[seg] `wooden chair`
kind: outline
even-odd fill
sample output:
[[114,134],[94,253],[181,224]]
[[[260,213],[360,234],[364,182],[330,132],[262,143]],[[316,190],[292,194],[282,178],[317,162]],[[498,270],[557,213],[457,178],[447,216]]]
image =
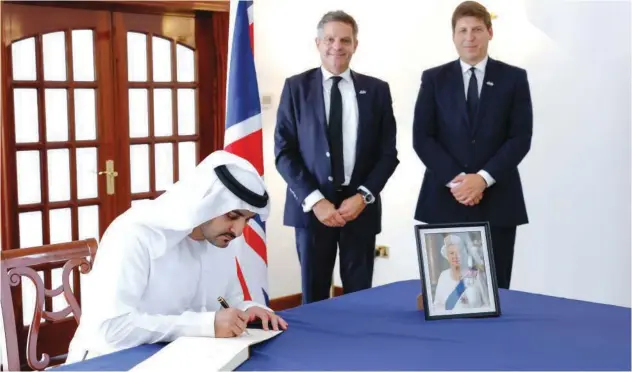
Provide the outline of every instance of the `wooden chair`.
[[[0,296],[6,351],[3,361],[5,370],[42,370],[65,362],[70,342],[77,328],[81,315],[80,305],[81,301],[79,272],[86,274],[91,270],[97,250],[97,243],[95,239],[88,239],[79,241],[37,247],[13,249],[0,252]],[[34,284],[36,297],[34,314],[30,325],[23,325],[23,314],[22,301],[13,301],[22,296],[21,285],[22,277],[27,277]],[[56,288],[49,288],[52,284],[45,285],[38,272],[45,272],[62,267],[62,284]],[[52,312],[52,298],[62,294],[69,305],[62,310]],[[70,285],[70,274],[74,271],[73,289]],[[70,313],[74,317],[67,317]]]

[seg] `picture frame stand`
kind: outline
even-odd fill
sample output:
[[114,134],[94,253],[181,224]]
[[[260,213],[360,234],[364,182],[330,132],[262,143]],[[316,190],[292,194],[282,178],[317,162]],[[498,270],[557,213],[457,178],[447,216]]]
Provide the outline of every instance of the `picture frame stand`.
[[423,296],[420,292],[417,297],[417,309],[421,311],[425,310],[424,309]]

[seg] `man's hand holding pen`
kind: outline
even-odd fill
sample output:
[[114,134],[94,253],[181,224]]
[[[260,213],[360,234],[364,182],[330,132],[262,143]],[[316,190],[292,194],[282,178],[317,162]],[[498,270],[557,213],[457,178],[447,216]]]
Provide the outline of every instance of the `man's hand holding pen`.
[[231,308],[223,297],[218,297],[218,301],[222,307],[216,314],[215,319],[215,333],[216,337],[233,337],[241,335],[244,332],[248,334],[246,329],[248,322],[260,319],[264,330],[270,330],[269,322],[273,331],[278,331],[279,329],[286,330],[288,325],[286,321],[272,312],[260,307],[254,306],[249,308],[245,312],[235,308]]
[[241,335],[246,329],[249,317],[245,312],[236,308],[224,308],[216,312],[214,325],[215,329],[215,337],[233,337]]

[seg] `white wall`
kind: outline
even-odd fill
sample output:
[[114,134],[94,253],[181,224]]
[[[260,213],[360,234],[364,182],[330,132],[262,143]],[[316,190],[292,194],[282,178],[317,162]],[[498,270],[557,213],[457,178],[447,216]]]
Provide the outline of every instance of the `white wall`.
[[[621,305],[630,306],[630,104],[630,3],[623,1],[615,2],[543,0],[482,1],[499,18],[494,21],[495,37],[490,47],[491,56],[528,69],[534,105],[534,136],[532,150],[520,167],[531,223],[518,230],[512,289]],[[292,0],[262,0],[255,4],[256,59],[261,95],[272,95],[272,104],[264,110],[265,170],[273,201],[272,216],[267,225],[270,275],[270,296],[275,297],[300,292],[300,273],[292,229],[282,226],[285,183],[274,168],[273,134],[279,97],[285,77],[319,65],[319,57],[314,45],[315,27],[320,17],[328,10],[343,9],[355,17],[359,25],[359,48],[352,62],[352,69],[386,79],[391,85],[398,128],[398,146],[401,164],[383,192],[384,206],[383,233],[378,236],[378,243],[390,246],[391,258],[377,260],[374,285],[419,277],[413,226],[413,214],[424,168],[412,150],[412,118],[421,72],[425,69],[457,58],[451,40],[450,16],[458,0],[439,0],[374,2],[343,0],[300,1]],[[337,272],[335,282],[341,285]]]

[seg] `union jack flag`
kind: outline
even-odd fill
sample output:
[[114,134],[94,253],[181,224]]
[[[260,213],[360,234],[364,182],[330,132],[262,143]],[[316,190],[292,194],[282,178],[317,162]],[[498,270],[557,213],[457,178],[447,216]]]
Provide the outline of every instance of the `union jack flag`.
[[[253,12],[253,1],[231,0],[230,12],[226,112],[226,124],[224,140],[225,150],[250,161],[263,177],[263,146],[260,98],[254,61]],[[239,244],[235,259],[239,280],[246,300],[251,300],[268,305],[269,301],[267,290],[268,285],[267,268],[267,253],[265,227],[259,216],[255,216],[244,230],[243,239],[235,240],[233,244]]]

